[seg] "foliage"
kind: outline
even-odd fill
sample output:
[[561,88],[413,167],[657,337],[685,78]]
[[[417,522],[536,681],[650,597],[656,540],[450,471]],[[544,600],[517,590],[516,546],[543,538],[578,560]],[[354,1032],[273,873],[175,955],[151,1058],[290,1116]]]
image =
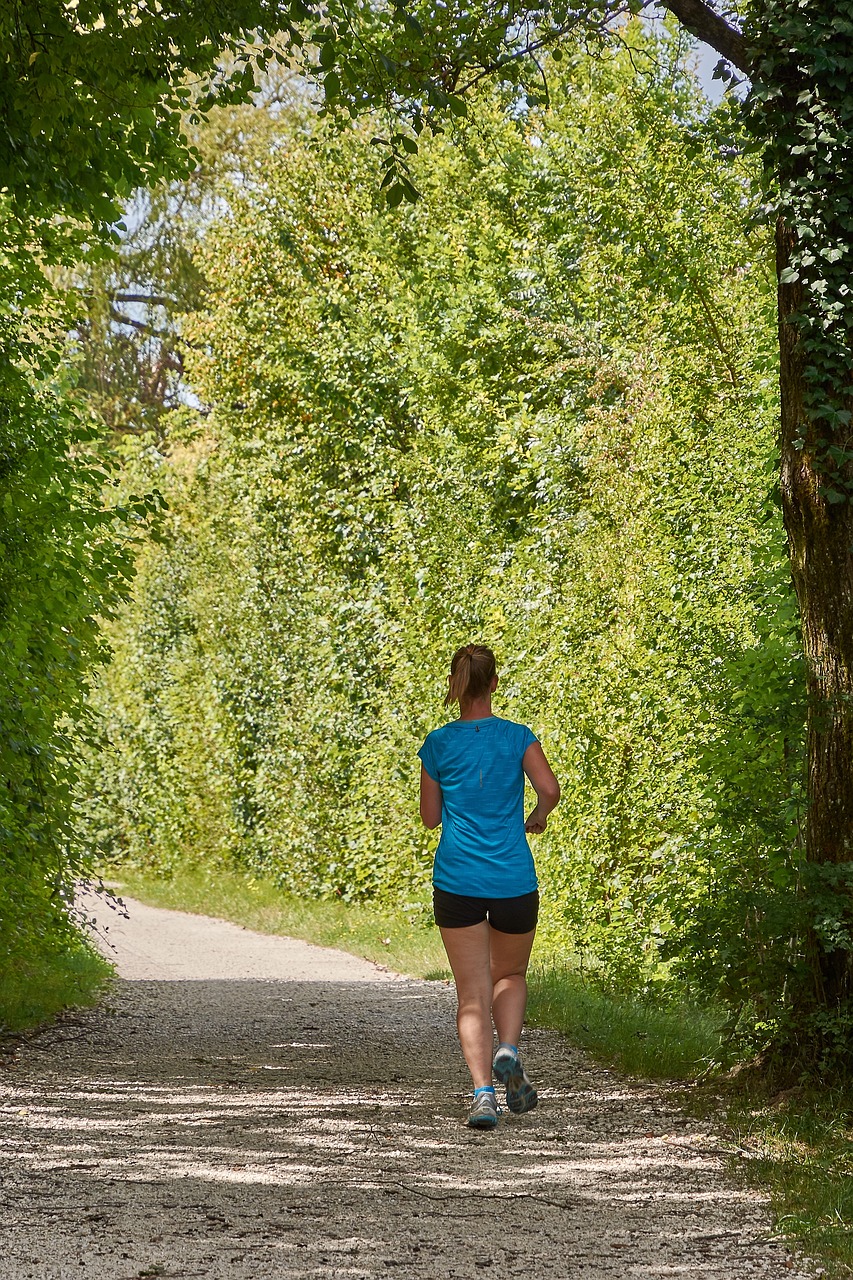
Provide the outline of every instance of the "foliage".
[[48,337],[49,302],[34,277],[31,293],[30,330],[9,308],[0,318],[0,710],[0,767],[5,784],[0,801],[0,953],[4,972],[33,965],[41,973],[49,955],[72,958],[82,948],[66,909],[81,854],[74,830],[73,795],[77,780],[75,735],[87,735],[91,719],[86,702],[86,670],[96,661],[104,661],[107,650],[96,619],[112,614],[134,568],[129,525],[144,518],[152,500],[105,508],[104,485],[110,474],[97,446],[97,427],[51,379],[61,332]]
[[61,941],[54,932],[32,946],[27,953],[16,953],[13,964],[0,970],[0,1049],[6,1049],[18,1034],[45,1022],[66,1009],[93,1005],[103,996],[106,985],[113,971],[111,966],[83,936],[66,931]]
[[84,233],[92,224],[103,234],[117,218],[116,199],[170,175],[190,172],[194,163],[183,132],[183,114],[204,109],[209,101],[243,98],[254,85],[256,66],[248,40],[264,19],[263,6],[246,0],[222,4],[201,0],[189,8],[178,0],[157,0],[157,4],[128,4],[123,0],[41,0],[25,6],[4,0],[0,42],[4,71],[0,84],[4,128],[0,149],[0,187],[9,194],[17,217],[34,221],[48,241],[56,237],[55,214],[61,213],[65,232],[73,219],[82,220]]
[[[64,335],[77,319],[71,300],[49,284],[46,273],[85,254],[90,272],[103,273],[105,247],[117,237],[118,198],[169,173],[188,173],[194,163],[182,131],[182,110],[246,96],[254,81],[244,36],[258,26],[258,6],[236,4],[224,13],[219,5],[129,5],[50,0],[24,5],[8,2],[2,5],[0,98],[4,123],[0,147],[0,213],[0,349],[0,750],[4,784],[0,807],[0,963],[5,974],[28,975],[45,999],[30,1006],[34,1017],[50,1011],[54,978],[62,991],[83,955],[85,969],[94,965],[69,913],[73,881],[85,863],[74,810],[80,740],[94,732],[86,702],[88,669],[107,655],[100,625],[124,594],[133,569],[131,536],[158,506],[155,496],[112,504],[102,429],[76,401],[65,362]],[[192,77],[214,72],[225,47],[231,53],[201,99]],[[19,1002],[8,982],[3,989],[0,1017],[11,1018]]]
[[755,146],[761,148],[767,182],[767,216],[784,218],[796,232],[797,244],[781,276],[782,285],[800,283],[805,296],[797,320],[805,367],[806,422],[798,448],[819,454],[827,477],[827,496],[831,505],[846,501],[852,455],[847,450],[850,422],[849,334],[853,325],[853,295],[849,286],[853,265],[853,200],[846,177],[853,153],[853,14],[831,3],[804,8],[777,0],[763,0],[752,15],[758,75],[752,94],[750,119]]
[[203,421],[183,410],[166,447],[126,445],[129,482],[162,486],[170,504],[161,539],[141,556],[136,603],[111,630],[118,663],[103,676],[102,702],[114,748],[94,765],[102,794],[90,807],[90,825],[109,854],[159,871],[232,862],[275,877],[286,891],[424,905],[432,845],[416,824],[414,749],[437,717],[446,658],[464,638],[492,641],[502,662],[501,711],[534,724],[565,786],[560,815],[538,846],[551,953],[573,955],[611,988],[668,992],[684,982],[716,995],[759,1037],[777,1018],[797,943],[803,712],[795,619],[773,491],[773,299],[766,243],[750,226],[751,169],[729,153],[736,120],[728,105],[712,113],[678,63],[675,42],[654,43],[636,31],[631,50],[592,61],[578,54],[552,69],[552,111],[521,110],[513,87],[481,97],[452,140],[433,136],[412,162],[423,200],[390,219],[371,191],[369,133],[341,135],[303,109],[218,117],[206,144],[227,173],[242,156],[224,211],[197,240],[197,263],[212,292],[188,325],[191,387],[213,414]]

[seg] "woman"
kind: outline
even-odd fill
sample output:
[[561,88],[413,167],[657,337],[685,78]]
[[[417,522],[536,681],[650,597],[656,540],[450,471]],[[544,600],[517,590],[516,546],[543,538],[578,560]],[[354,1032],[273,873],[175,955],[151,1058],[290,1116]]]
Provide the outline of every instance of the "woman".
[[[459,703],[459,718],[430,732],[418,754],[421,760],[420,816],[428,829],[443,826],[433,874],[435,916],[458,990],[457,1026],[461,1045],[475,1090],[467,1124],[478,1129],[495,1128],[498,1113],[492,1074],[505,1085],[507,1106],[515,1114],[535,1108],[539,1097],[521,1065],[518,1047],[527,1000],[526,972],[536,928],[539,901],[535,868],[525,833],[541,834],[560,797],[559,785],[535,736],[527,727],[492,715],[491,697],[498,685],[493,651],[474,644],[458,649],[452,659],[445,706]],[[524,821],[524,774],[537,792],[537,805]],[[493,1057],[492,1019],[499,1045]]]

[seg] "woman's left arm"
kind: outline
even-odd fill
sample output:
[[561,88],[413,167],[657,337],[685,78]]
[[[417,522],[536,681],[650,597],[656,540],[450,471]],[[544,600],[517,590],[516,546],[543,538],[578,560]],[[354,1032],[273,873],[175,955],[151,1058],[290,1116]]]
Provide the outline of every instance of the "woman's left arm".
[[425,826],[431,830],[440,825],[441,821],[442,798],[440,784],[433,779],[422,765],[420,785],[420,816]]

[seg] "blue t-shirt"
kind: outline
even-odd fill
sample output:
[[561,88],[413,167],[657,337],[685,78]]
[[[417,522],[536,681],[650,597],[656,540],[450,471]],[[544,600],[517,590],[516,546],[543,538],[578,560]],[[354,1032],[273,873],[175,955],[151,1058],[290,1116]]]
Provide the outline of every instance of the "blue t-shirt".
[[442,830],[434,864],[433,883],[438,888],[458,894],[488,897],[514,897],[537,890],[536,871],[524,828],[524,775],[521,761],[528,746],[537,740],[529,727],[493,716],[475,720],[455,720],[430,732],[418,754],[428,775],[440,784],[442,796]]

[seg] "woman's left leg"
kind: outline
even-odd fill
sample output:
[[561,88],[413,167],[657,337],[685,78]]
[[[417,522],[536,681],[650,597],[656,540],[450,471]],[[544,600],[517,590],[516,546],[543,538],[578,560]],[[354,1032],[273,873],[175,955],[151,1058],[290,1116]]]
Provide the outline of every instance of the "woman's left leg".
[[491,929],[486,920],[474,925],[456,928],[439,928],[454,977],[457,994],[457,1026],[461,1047],[472,1078],[475,1089],[492,1084],[493,1043],[491,1011],[493,989],[491,971],[490,938]]
[[522,934],[512,934],[501,932],[493,928],[491,936],[491,960],[493,983],[493,1015],[500,1042],[493,1062],[494,1074],[506,1087],[506,1105],[511,1112],[519,1114],[532,1110],[538,1103],[538,1094],[523,1068],[518,1050],[526,1007],[527,993],[526,973],[535,930]]
[[526,1010],[527,996],[526,973],[536,929],[524,934],[504,933],[489,926],[490,972],[492,987],[492,1012],[499,1041],[518,1046]]

